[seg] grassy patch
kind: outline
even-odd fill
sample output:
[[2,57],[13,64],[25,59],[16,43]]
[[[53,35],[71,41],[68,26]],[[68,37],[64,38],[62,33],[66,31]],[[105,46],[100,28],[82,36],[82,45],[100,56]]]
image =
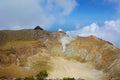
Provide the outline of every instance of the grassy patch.
[[28,45],[32,42],[34,41],[30,41],[20,40],[18,41],[14,41],[8,42],[2,46],[0,46],[0,48],[4,49],[8,49],[11,48],[24,46]]
[[0,45],[3,45],[8,42],[13,41],[26,40],[33,40],[33,31],[31,30],[19,30],[15,31],[7,30],[2,30],[4,31],[0,31]]

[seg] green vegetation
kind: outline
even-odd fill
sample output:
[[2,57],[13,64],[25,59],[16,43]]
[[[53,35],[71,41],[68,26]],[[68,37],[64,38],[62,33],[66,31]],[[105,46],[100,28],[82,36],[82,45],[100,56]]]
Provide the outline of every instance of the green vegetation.
[[75,80],[75,78],[72,78],[67,77],[63,78],[63,80]]
[[39,80],[44,80],[48,75],[49,74],[45,71],[44,71],[40,72],[40,73],[36,75],[36,79]]
[[[15,80],[44,80],[47,79],[45,78],[49,76],[48,75],[47,71],[42,71],[39,73],[34,77],[33,76],[22,78],[18,78]],[[2,78],[4,77],[0,78],[0,80],[5,80],[6,79],[7,80],[9,78]],[[12,79],[11,77],[10,79]]]
[[23,80],[35,80],[34,77],[27,77]]
[[23,80],[45,80],[46,78],[47,76],[48,78],[48,74],[47,71],[42,71],[34,77],[27,77]]
[[[33,76],[35,77],[31,76],[23,78],[18,78],[14,80],[47,80],[46,77],[47,79],[48,75],[47,71],[43,71],[39,72],[36,76]],[[65,77],[62,79],[59,80],[75,80],[75,78]],[[11,79],[13,78],[7,78],[3,77],[1,78],[0,79],[0,80]],[[52,80],[52,79],[51,78],[51,80]]]

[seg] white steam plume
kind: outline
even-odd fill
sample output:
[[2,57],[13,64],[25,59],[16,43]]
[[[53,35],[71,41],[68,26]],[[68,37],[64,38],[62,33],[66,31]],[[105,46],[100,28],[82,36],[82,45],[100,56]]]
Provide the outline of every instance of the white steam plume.
[[66,35],[64,36],[60,39],[60,41],[62,44],[62,52],[64,53],[66,49],[66,45],[68,44],[75,39],[75,38],[71,36]]

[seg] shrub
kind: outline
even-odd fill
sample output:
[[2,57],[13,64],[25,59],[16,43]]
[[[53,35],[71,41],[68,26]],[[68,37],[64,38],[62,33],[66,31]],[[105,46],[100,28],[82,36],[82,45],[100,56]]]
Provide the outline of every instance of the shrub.
[[44,80],[48,75],[49,74],[45,71],[44,71],[40,72],[40,73],[36,75],[36,79],[39,80]]
[[48,75],[47,71],[42,71],[34,77],[33,76],[24,78],[24,79],[19,78],[15,80],[45,80],[45,79]]
[[32,77],[27,77],[23,80],[36,80]]
[[75,78],[71,78],[67,77],[69,78],[66,77],[62,79],[65,80],[75,80]]

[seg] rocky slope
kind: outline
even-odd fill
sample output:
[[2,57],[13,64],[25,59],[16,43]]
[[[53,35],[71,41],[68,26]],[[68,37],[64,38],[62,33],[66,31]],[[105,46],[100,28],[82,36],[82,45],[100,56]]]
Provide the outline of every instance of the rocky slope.
[[60,57],[55,57],[51,59],[53,61],[50,61],[54,64],[53,65],[54,70],[50,71],[49,72],[49,78],[50,78],[54,79],[58,77],[62,79],[64,77],[75,77],[73,78],[77,79],[81,78],[79,79],[90,80],[105,80],[108,78],[104,75],[106,74],[102,71],[95,69],[94,66],[93,66],[89,63],[80,63],[80,62],[73,59],[72,60],[68,60],[64,58]]
[[[53,46],[51,47],[50,48],[52,54],[61,56],[61,52],[62,54],[62,56],[69,60],[75,60],[81,63],[88,63],[92,65],[93,67],[94,65],[94,69],[101,71],[102,71],[108,75],[109,75],[109,77],[113,78],[120,79],[119,74],[120,76],[120,67],[119,63],[120,57],[120,49],[115,47],[110,43],[106,41],[100,39],[94,36],[91,36],[87,37],[76,37],[76,38],[71,40],[71,38],[69,38],[67,39],[69,43],[64,42],[60,43],[62,42],[57,42],[52,43],[52,44],[48,42],[47,44],[51,44]],[[63,49],[64,45],[62,47],[62,43],[66,46],[64,51],[63,53]],[[87,80],[89,80],[88,78]],[[92,78],[91,80],[93,80]],[[95,78],[94,80],[96,80]],[[103,80],[102,78],[101,80]]]
[[[57,32],[48,32],[42,29],[38,29],[36,30],[25,30],[24,29],[24,35],[22,35],[23,33],[23,29],[22,31],[2,31],[2,36],[5,32],[5,34],[8,40],[9,38],[7,33],[9,32],[9,35],[15,33],[16,36],[18,32],[19,32],[19,38],[18,40],[18,36],[9,39],[11,39],[12,40],[6,42],[6,43],[1,45],[0,48],[0,77],[24,77],[37,74],[38,72],[42,70],[46,70],[50,73],[48,78],[54,78],[58,77],[60,78],[65,77],[69,77],[82,78],[86,80],[111,80],[116,79],[114,80],[120,79],[120,56],[120,49],[116,47],[109,42],[100,39],[94,36],[83,37],[81,36],[72,37],[61,31]],[[27,34],[25,34],[25,33],[29,33]]]

